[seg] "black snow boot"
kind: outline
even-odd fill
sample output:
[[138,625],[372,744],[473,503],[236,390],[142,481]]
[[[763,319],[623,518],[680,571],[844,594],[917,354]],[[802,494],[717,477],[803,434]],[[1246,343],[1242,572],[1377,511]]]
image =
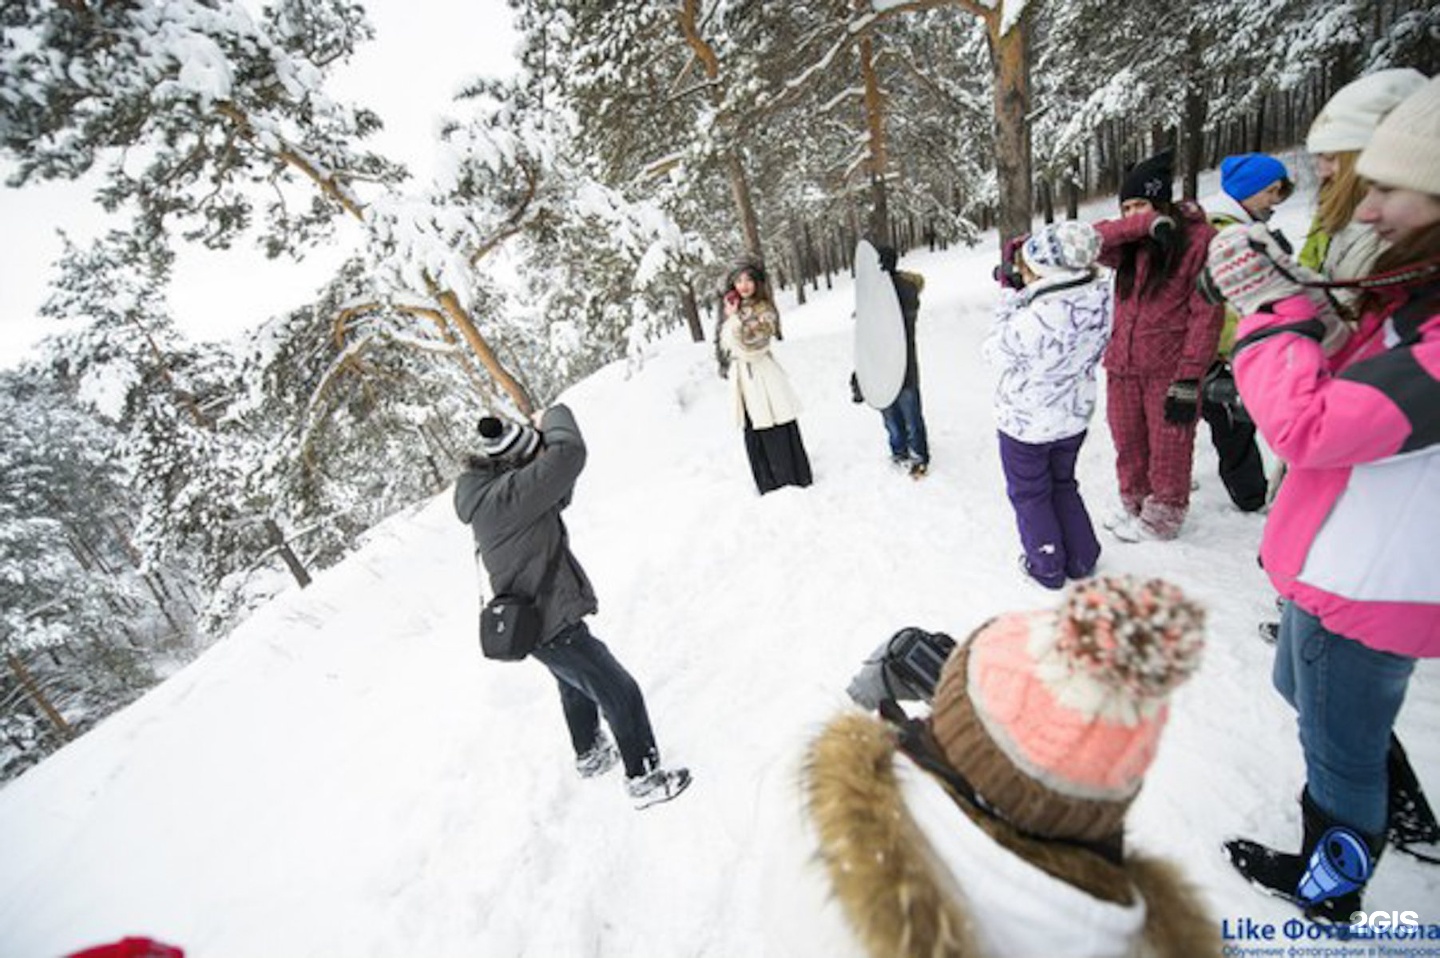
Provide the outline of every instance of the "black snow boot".
[[[1384,847],[1384,836],[1364,836],[1329,817],[1313,801],[1306,790],[1302,795],[1303,844],[1299,853],[1282,852],[1246,839],[1234,839],[1225,843],[1225,851],[1232,865],[1248,880],[1270,893],[1302,908],[1310,919],[1335,923],[1349,923],[1351,915],[1360,909],[1363,889]],[[1331,871],[1318,865],[1324,859],[1345,862],[1352,878],[1364,876],[1358,887],[1325,897],[1323,891]]]
[[1388,797],[1389,801],[1387,839],[1397,849],[1429,863],[1440,865],[1440,826],[1416,775],[1398,738],[1392,733],[1388,758]]

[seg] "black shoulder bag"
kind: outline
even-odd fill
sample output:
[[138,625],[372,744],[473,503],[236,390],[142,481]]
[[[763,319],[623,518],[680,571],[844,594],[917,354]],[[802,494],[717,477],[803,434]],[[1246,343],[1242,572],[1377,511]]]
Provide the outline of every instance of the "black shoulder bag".
[[518,661],[526,658],[541,640],[542,615],[536,600],[547,592],[557,573],[564,554],[563,550],[548,567],[533,598],[513,593],[499,593],[484,605],[480,614],[480,642],[482,652],[486,658],[505,661]]

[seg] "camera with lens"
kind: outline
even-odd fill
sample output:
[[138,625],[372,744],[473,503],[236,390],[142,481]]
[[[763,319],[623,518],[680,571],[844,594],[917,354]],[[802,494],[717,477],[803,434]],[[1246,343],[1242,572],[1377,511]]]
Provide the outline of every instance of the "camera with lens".
[[1226,362],[1217,362],[1207,372],[1201,381],[1201,394],[1205,402],[1225,408],[1234,419],[1247,422],[1252,421],[1243,404],[1231,367]]
[[1001,261],[992,272],[993,278],[1004,288],[1019,290],[1024,288],[1025,282],[1019,268],[1020,249],[1028,236],[1028,233],[1012,238],[1003,245]]
[[1206,303],[1213,306],[1225,305],[1227,301],[1225,297],[1214,280],[1210,271],[1208,267],[1201,270],[1196,282],[1197,288]]
[[1004,262],[995,267],[992,274],[994,279],[1003,287],[1018,290],[1023,288],[1025,284],[1019,269],[1012,263]]
[[943,632],[930,632],[914,627],[907,627],[898,631],[868,657],[846,690],[851,699],[864,708],[875,711],[885,701],[902,701],[931,702],[943,665],[956,646],[955,640]]

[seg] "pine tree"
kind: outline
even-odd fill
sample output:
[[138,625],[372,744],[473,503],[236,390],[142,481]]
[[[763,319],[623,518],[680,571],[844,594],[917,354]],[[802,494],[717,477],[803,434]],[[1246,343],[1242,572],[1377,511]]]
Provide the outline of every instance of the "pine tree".
[[172,639],[161,610],[148,601],[142,584],[122,552],[113,530],[123,529],[129,498],[123,470],[114,454],[115,434],[76,406],[36,369],[0,373],[0,662],[0,779],[15,774],[120,705],[130,701],[154,680],[146,655]]

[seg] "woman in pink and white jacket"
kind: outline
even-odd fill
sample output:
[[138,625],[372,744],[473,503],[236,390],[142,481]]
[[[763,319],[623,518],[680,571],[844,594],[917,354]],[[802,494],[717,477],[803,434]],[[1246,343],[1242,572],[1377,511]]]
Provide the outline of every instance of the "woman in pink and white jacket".
[[[1250,880],[1303,906],[1311,917],[1344,922],[1361,907],[1361,893],[1391,830],[1388,772],[1393,726],[1418,657],[1440,657],[1440,568],[1434,561],[1434,543],[1440,540],[1440,82],[1437,77],[1413,94],[1382,121],[1356,164],[1371,185],[1355,216],[1391,245],[1366,278],[1361,324],[1343,350],[1328,358],[1321,347],[1329,318],[1320,298],[1298,286],[1287,258],[1270,245],[1263,226],[1230,226],[1211,243],[1209,265],[1215,284],[1243,314],[1233,360],[1239,390],[1262,435],[1290,469],[1266,523],[1261,553],[1264,568],[1286,602],[1277,645],[1273,684],[1296,710],[1307,778],[1302,800],[1303,841],[1298,854],[1283,853],[1242,838],[1225,845],[1233,865]],[[1337,856],[1354,881],[1322,889],[1302,880],[1312,858]]]

